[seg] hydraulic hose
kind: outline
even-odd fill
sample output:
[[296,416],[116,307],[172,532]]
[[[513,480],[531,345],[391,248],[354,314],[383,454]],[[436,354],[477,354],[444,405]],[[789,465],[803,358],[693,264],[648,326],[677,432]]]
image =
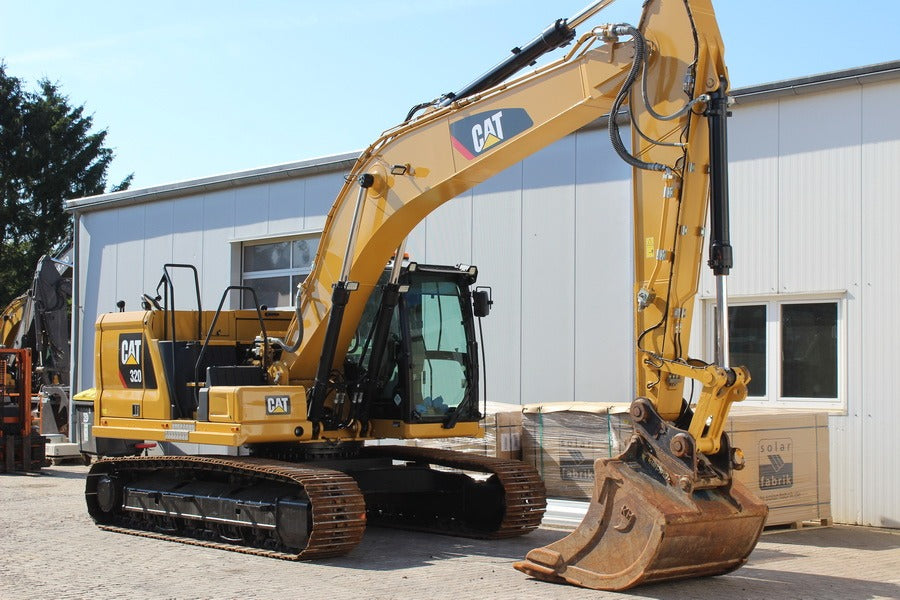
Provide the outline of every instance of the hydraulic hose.
[[289,346],[284,340],[277,338],[269,338],[269,343],[280,348],[285,352],[292,353],[297,351],[302,343],[304,334],[303,320],[301,302],[301,292],[298,288],[295,300],[295,319],[298,329],[295,342]]
[[[610,34],[615,35],[630,35],[634,41],[634,59],[628,74],[614,101],[609,114],[608,129],[611,142],[614,149],[621,159],[631,166],[638,169],[663,172],[671,169],[666,165],[659,163],[643,161],[632,155],[624,145],[616,118],[644,62],[645,46],[645,41],[640,31],[631,25],[627,24],[618,24],[610,27]],[[633,120],[634,115],[630,115]]]

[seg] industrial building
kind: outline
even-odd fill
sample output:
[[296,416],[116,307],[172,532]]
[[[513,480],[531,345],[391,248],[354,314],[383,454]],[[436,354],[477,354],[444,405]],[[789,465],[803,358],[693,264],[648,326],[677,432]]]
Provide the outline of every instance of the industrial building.
[[[900,290],[892,228],[900,219],[900,185],[892,175],[900,159],[900,123],[893,114],[900,94],[900,61],[736,90],[729,135],[732,242],[736,265],[729,280],[734,364],[747,363],[753,375],[748,404],[771,407],[821,409],[829,413],[832,512],[836,522],[900,527],[900,440],[889,432],[900,419],[900,409],[885,366],[897,352],[900,314],[892,312]],[[518,404],[559,401],[628,402],[633,396],[631,169],[615,155],[602,122],[566,137],[438,209],[414,231],[407,247],[413,261],[478,265],[480,285],[491,287],[495,310],[483,321],[488,400]],[[94,322],[98,314],[118,310],[117,301],[136,309],[142,293],[154,295],[165,263],[194,264],[199,271],[203,307],[214,309],[227,285],[252,284],[268,307],[289,307],[294,287],[308,272],[329,208],[358,152],[74,200],[66,205],[75,217],[76,278],[73,301],[73,388],[76,392],[93,386]],[[691,355],[707,359],[712,356],[713,280],[703,272],[694,321]],[[176,309],[195,309],[191,280],[177,276]],[[233,293],[229,307],[238,308],[243,299]]]

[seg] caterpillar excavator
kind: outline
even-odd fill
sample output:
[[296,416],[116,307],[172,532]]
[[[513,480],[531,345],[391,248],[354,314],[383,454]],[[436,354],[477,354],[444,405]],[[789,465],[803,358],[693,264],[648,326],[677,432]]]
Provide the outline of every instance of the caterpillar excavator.
[[[311,273],[298,288],[295,313],[265,309],[223,310],[229,287],[215,311],[202,310],[195,271],[196,310],[176,310],[171,271],[186,265],[167,265],[157,296],[144,295],[144,311],[104,314],[97,321],[94,435],[99,438],[186,442],[241,448],[248,456],[121,456],[95,462],[85,484],[89,514],[104,529],[288,559],[311,559],[348,553],[360,540],[367,522],[473,537],[499,538],[526,533],[538,526],[545,508],[544,487],[534,470],[520,462],[433,449],[373,444],[376,440],[479,436],[478,366],[474,319],[488,314],[491,298],[482,290],[472,290],[478,269],[402,263],[406,237],[436,207],[561,138],[605,116],[615,152],[633,168],[637,388],[642,395],[631,406],[636,433],[621,457],[596,463],[596,490],[584,521],[570,537],[531,552],[514,567],[539,579],[617,591],[648,582],[725,573],[743,565],[758,539],[768,509],[730,476],[743,462],[723,431],[730,404],[747,396],[748,371],[728,365],[725,278],[733,263],[728,234],[726,131],[728,81],[721,41],[710,0],[646,0],[638,25],[597,24],[578,37],[575,31],[613,1],[598,0],[569,19],[558,20],[507,59],[459,91],[413,107],[401,124],[387,131],[361,154],[330,210]],[[719,351],[712,365],[685,356],[710,210],[710,263],[719,285]],[[522,75],[520,71],[548,51],[567,46],[564,56]],[[683,400],[686,379],[700,382],[698,401]],[[623,143],[619,127],[625,116],[631,121],[631,149]]]

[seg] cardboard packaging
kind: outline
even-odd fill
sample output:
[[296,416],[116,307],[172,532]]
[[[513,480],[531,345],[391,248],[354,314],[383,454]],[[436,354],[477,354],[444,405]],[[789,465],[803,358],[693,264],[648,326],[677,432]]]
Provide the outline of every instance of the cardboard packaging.
[[745,457],[745,468],[734,472],[734,477],[745,485],[768,505],[770,510],[766,525],[798,525],[805,521],[816,521],[822,524],[831,524],[828,420],[825,412],[735,407],[731,412],[726,430],[734,447],[741,448]]
[[[725,429],[734,446],[743,449],[746,467],[733,475],[770,506],[767,525],[798,524],[805,521],[831,522],[827,414],[820,412],[742,407],[733,407]],[[598,458],[610,458],[620,454],[633,432],[627,404],[569,403],[524,406],[522,437],[523,460],[535,466],[545,481],[549,497],[589,501],[594,489],[594,461]]]
[[521,459],[522,411],[506,411],[486,415],[482,422],[484,433],[484,438],[473,438],[457,437],[420,440],[411,440],[407,442],[422,447],[431,447],[464,452],[468,452],[508,459]]
[[[500,458],[521,460],[522,448],[521,443],[523,416],[521,411],[509,411],[486,416],[486,438],[493,437],[494,442],[492,455]],[[493,420],[493,427],[490,426]],[[488,434],[489,430],[492,435]]]

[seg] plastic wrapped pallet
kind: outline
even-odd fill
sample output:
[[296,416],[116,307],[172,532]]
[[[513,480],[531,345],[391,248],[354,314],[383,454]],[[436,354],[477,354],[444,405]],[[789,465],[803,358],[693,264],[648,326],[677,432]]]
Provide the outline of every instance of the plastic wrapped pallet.
[[[725,428],[734,446],[743,449],[746,467],[733,475],[770,506],[767,525],[797,524],[806,521],[831,523],[827,413],[823,412],[734,406]],[[590,500],[594,483],[593,462],[598,458],[609,458],[621,452],[633,432],[627,404],[604,405],[589,403],[554,403],[525,406],[522,438],[523,460],[535,466],[543,477],[550,497]]]
[[522,413],[520,409],[487,414],[481,422],[485,437],[479,438],[457,437],[416,440],[409,440],[408,443],[422,447],[431,447],[473,453],[510,459],[521,459],[521,449]]
[[534,466],[543,477],[549,497],[589,500],[593,492],[594,478],[593,462],[598,458],[607,458],[618,455],[633,432],[628,409],[630,404],[566,403],[525,405],[523,413],[522,440],[522,460]]

